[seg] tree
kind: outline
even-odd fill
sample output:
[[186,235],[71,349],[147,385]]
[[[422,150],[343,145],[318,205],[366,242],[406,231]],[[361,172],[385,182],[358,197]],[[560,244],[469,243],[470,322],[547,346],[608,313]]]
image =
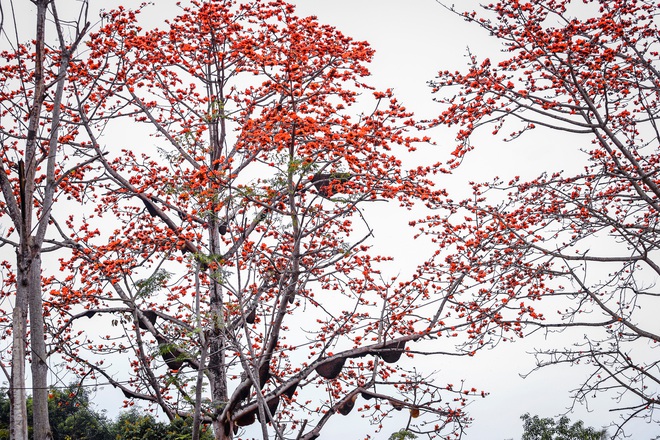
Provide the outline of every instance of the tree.
[[563,416],[557,421],[550,418],[540,418],[537,416],[531,416],[527,413],[522,416],[524,432],[521,440],[604,440],[608,438],[607,433],[605,429],[598,431],[590,427],[585,429],[583,421],[578,421],[571,425],[569,417]]
[[509,181],[475,182],[471,199],[455,202],[447,198],[436,206],[444,212],[420,224],[449,255],[431,260],[427,274],[438,279],[464,277],[463,286],[456,292],[465,294],[455,307],[488,318],[476,326],[475,346],[489,342],[496,333],[507,338],[540,328],[551,330],[579,329],[584,338],[565,348],[537,353],[538,366],[586,363],[594,369],[574,395],[579,402],[603,392],[617,397],[617,409],[623,414],[615,438],[632,418],[643,417],[650,421],[658,403],[659,364],[656,356],[645,356],[649,348],[656,348],[660,336],[651,310],[656,310],[658,297],[654,282],[660,272],[658,264],[659,134],[657,127],[660,83],[658,50],[657,3],[648,1],[585,1],[581,7],[567,0],[498,1],[478,11],[455,12],[503,43],[502,60],[480,59],[472,53],[467,72],[442,71],[432,85],[442,111],[433,124],[458,127],[458,144],[444,170],[456,168],[476,146],[477,134],[486,130],[494,136],[507,129],[508,139],[524,141],[531,130],[546,136],[564,136],[577,146],[574,161],[584,159],[584,168],[573,175],[552,169],[530,181],[517,177]]
[[10,401],[7,392],[0,392],[0,440],[10,440]]
[[[113,438],[125,440],[181,440],[190,439],[192,434],[192,418],[184,419],[180,417],[175,418],[169,425],[158,421],[150,414],[143,414],[134,408],[121,413],[113,425]],[[208,429],[199,436],[203,440],[208,440],[214,438]]]
[[52,425],[53,439],[58,440],[76,439],[83,440],[114,440],[110,430],[110,421],[103,415],[94,410],[91,405],[89,391],[74,384],[62,389],[51,388],[49,395],[49,419]]
[[[157,420],[153,415],[147,414],[134,408],[130,410],[121,412],[114,421],[110,420],[103,414],[95,410],[90,400],[90,392],[76,384],[72,384],[62,389],[51,388],[49,394],[49,419],[52,425],[53,439],[58,440],[83,440],[87,439],[102,440],[182,440],[191,438],[192,428],[192,420],[178,417],[168,424]],[[0,396],[0,440],[10,440],[9,428],[10,402],[3,392]],[[200,438],[206,440],[213,438],[209,430],[204,429]],[[28,395],[27,402],[28,415],[32,413],[32,397]],[[29,424],[28,428],[29,438],[33,439],[31,418],[28,418]]]
[[114,425],[113,433],[116,438],[120,438],[128,440],[149,439],[160,439],[164,438],[164,425],[160,423],[151,414],[141,414],[136,408],[131,410],[122,412],[118,417]]
[[[87,59],[74,63],[77,81],[71,84],[71,95],[80,100],[67,110],[69,119],[81,125],[73,144],[92,148],[105,171],[93,214],[78,221],[72,258],[62,261],[63,271],[73,274],[61,290],[63,296],[88,298],[83,309],[59,305],[50,331],[73,373],[108,380],[124,394],[127,406],[140,399],[158,406],[170,420],[192,417],[192,439],[201,437],[200,426],[211,423],[216,439],[229,439],[257,426],[264,438],[316,439],[332,417],[359,413],[378,426],[388,415],[404,410],[410,432],[432,436],[460,434],[468,420],[462,408],[470,396],[486,394],[466,385],[438,384],[431,373],[404,366],[413,356],[455,354],[452,335],[473,325],[460,317],[443,319],[453,287],[429,285],[424,279],[399,280],[382,272],[392,258],[370,252],[374,206],[387,200],[405,210],[440,197],[427,177],[435,170],[426,166],[404,168],[400,159],[425,141],[408,132],[420,127],[389,90],[376,92],[364,82],[373,52],[365,42],[356,42],[311,17],[299,17],[286,1],[244,2],[226,1],[193,1],[162,29],[143,29],[140,10],[121,8],[104,13],[102,26],[89,37]],[[129,366],[128,384],[106,359]],[[446,334],[450,345],[423,344]],[[133,126],[130,138],[113,138],[109,133],[125,133]],[[370,111],[355,110],[357,103]]]
[[[89,391],[79,388],[75,383],[63,389],[51,388],[48,394],[48,400],[49,420],[53,426],[52,435],[55,440],[80,439],[116,440],[110,433],[110,423],[104,415],[97,412],[92,408],[89,399]],[[0,396],[0,440],[10,440],[10,402],[4,391]],[[28,437],[31,439],[35,438],[33,428],[32,417],[28,417]],[[33,406],[33,396],[27,396],[27,414],[32,416]]]
[[[54,1],[39,0],[32,2],[36,7],[35,23],[37,31],[27,44],[18,35],[19,23],[4,22],[6,17],[2,11],[3,49],[9,47],[13,50],[3,50],[0,71],[0,118],[0,144],[2,159],[0,163],[0,187],[2,191],[0,210],[3,226],[0,246],[13,247],[16,253],[15,263],[3,261],[2,266],[7,273],[2,295],[14,297],[12,310],[3,310],[3,321],[8,327],[2,338],[11,337],[11,359],[6,362],[10,367],[11,434],[13,439],[24,440],[28,434],[25,364],[29,317],[29,340],[34,407],[34,433],[40,439],[51,438],[48,416],[47,349],[45,342],[43,296],[49,283],[42,280],[42,253],[62,246],[62,239],[56,244],[47,235],[48,227],[56,222],[53,209],[58,196],[66,186],[68,174],[84,171],[84,163],[66,170],[64,161],[60,161],[60,143],[72,134],[61,120],[62,108],[65,104],[64,88],[75,51],[87,28],[85,23],[86,7],[85,2],[76,21],[60,20]],[[46,29],[49,21],[58,38],[53,47],[46,43]],[[47,243],[54,245],[50,247],[43,247]]]
[[397,432],[392,434],[389,438],[389,440],[401,440],[416,439],[417,437],[409,431],[405,430],[401,430]]

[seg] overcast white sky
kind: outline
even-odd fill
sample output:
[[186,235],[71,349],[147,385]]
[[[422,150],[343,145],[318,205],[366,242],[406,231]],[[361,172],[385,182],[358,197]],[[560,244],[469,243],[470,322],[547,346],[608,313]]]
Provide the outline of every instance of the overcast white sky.
[[[368,41],[376,50],[370,84],[382,89],[392,87],[400,101],[420,116],[432,117],[438,110],[425,83],[434,77],[436,71],[462,69],[466,64],[466,50],[467,46],[479,57],[499,57],[497,43],[480,30],[446,11],[433,0],[296,0],[299,15],[317,15],[322,23],[334,25],[345,34],[355,39]],[[527,412],[545,417],[552,417],[564,412],[572,404],[568,394],[590,371],[584,368],[546,369],[524,380],[518,375],[534,368],[533,358],[526,353],[546,343],[541,334],[527,340],[507,345],[469,359],[442,359],[446,364],[435,365],[442,383],[457,383],[463,378],[472,386],[489,391],[491,396],[476,401],[468,408],[475,421],[468,432],[467,439],[519,439],[522,432],[520,415]],[[549,166],[560,169],[571,167],[561,149],[572,150],[571,139],[527,136],[518,143],[503,145],[494,139],[489,147],[469,156],[467,162],[446,185],[451,192],[463,192],[462,184],[472,179],[485,180],[496,175],[504,178],[519,174],[535,174]],[[569,417],[595,427],[606,425],[618,416],[607,411],[612,401],[595,404],[590,413],[582,407]],[[351,438],[355,426],[364,422],[355,412],[345,418],[336,417],[322,438]],[[438,155],[429,155],[429,162],[438,160],[452,150],[454,144],[451,130],[440,129],[433,132]],[[114,416],[122,396],[109,386],[97,393],[95,404]],[[630,432],[634,439],[652,439],[657,432],[657,427],[641,424]],[[175,4],[174,0],[158,0],[157,14],[167,15],[164,5]],[[125,2],[90,0],[99,6],[110,7]],[[462,8],[478,4],[473,0],[458,0]],[[386,438],[392,431],[384,430],[377,438]],[[414,249],[415,253],[427,255],[432,251]],[[59,2],[62,8],[70,0]],[[27,5],[27,0],[16,1]]]
[[[297,0],[299,15],[317,15],[322,23],[334,25],[345,34],[355,39],[368,41],[377,52],[371,68],[373,85],[394,88],[395,94],[407,107],[423,117],[432,117],[438,110],[425,83],[439,70],[460,70],[466,68],[466,47],[480,58],[500,58],[499,45],[483,31],[445,10],[434,0]],[[492,392],[488,398],[475,401],[468,409],[475,420],[467,435],[467,439],[520,439],[522,432],[522,423],[519,417],[526,412],[544,417],[553,417],[565,412],[570,405],[569,391],[579,385],[591,370],[583,367],[545,369],[525,379],[519,377],[534,367],[533,359],[529,352],[546,344],[561,343],[558,337],[546,339],[540,333],[526,340],[507,345],[469,359],[445,359],[447,365],[438,365],[440,382],[455,382],[464,377],[472,386]],[[484,180],[496,176],[504,178],[520,175],[535,175],[549,168],[559,170],[582,166],[574,148],[583,139],[559,138],[557,134],[543,136],[537,132],[535,136],[528,136],[513,144],[504,144],[495,139],[489,140],[488,148],[483,148],[470,155],[447,185],[450,192],[463,193],[462,185],[470,180]],[[596,402],[589,409],[581,407],[568,416],[573,420],[584,420],[586,425],[598,428],[618,418],[608,409],[617,405],[608,399]],[[447,149],[454,149],[452,132],[445,129],[433,133],[440,157],[446,157]],[[640,423],[628,430],[634,440],[651,439],[658,435],[658,426]],[[478,7],[478,0],[448,1],[460,8]],[[579,341],[582,335],[579,331],[562,337]],[[438,157],[430,157],[428,162],[435,161]]]

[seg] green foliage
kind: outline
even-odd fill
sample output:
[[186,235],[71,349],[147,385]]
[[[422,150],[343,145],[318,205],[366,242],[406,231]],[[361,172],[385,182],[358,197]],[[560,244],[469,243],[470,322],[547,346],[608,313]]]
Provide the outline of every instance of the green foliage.
[[10,436],[9,435],[10,431],[9,426],[10,408],[10,404],[8,394],[6,389],[0,389],[0,440],[9,440]]
[[222,118],[223,119],[227,118],[225,111],[224,103],[220,100],[217,99],[210,102],[207,113],[205,116],[205,120],[208,122],[212,122]]
[[108,420],[104,415],[94,411],[91,407],[88,390],[72,384],[62,389],[51,389],[48,402],[49,408],[49,416],[54,440],[85,440],[89,439],[112,440],[108,426]]
[[[141,415],[136,408],[121,413],[114,422],[108,419],[105,415],[94,410],[91,406],[88,391],[75,385],[71,385],[62,389],[51,389],[49,396],[49,414],[53,436],[53,440],[186,440],[192,438],[192,418],[176,418],[170,423],[164,423],[157,420],[151,414]],[[9,400],[6,390],[0,390],[0,440],[9,440],[9,423],[10,407]],[[28,408],[29,438],[32,439],[32,398],[28,397]],[[213,436],[211,430],[203,426],[200,440],[212,440]]]
[[569,417],[563,416],[557,421],[550,418],[540,418],[537,416],[531,416],[527,413],[521,416],[524,432],[521,440],[605,440],[609,438],[605,429],[597,430],[591,427],[585,428],[583,421],[578,421],[571,425]]
[[[62,389],[51,389],[48,402],[50,422],[54,440],[116,440],[111,435],[109,428],[109,422],[106,417],[90,408],[89,393],[88,391],[75,385],[71,385]],[[10,407],[9,398],[6,390],[2,389],[0,393],[0,440],[9,440],[9,427]],[[29,438],[32,439],[32,398],[28,397],[27,405],[28,429]]]
[[140,415],[137,410],[134,408],[129,411],[121,413],[114,424],[113,429],[114,439],[135,440],[163,439],[165,436],[164,425],[156,420],[152,415]]
[[348,180],[352,177],[352,173],[342,172],[333,172],[335,173],[330,173],[330,178],[344,182]]
[[[168,424],[157,421],[152,415],[141,415],[135,408],[121,414],[113,426],[113,439],[120,440],[187,440],[191,438],[192,434],[192,419],[178,417]],[[212,440],[213,436],[210,430],[203,428],[200,436],[200,440]]]
[[[205,271],[211,263],[216,263],[220,267],[224,260],[223,255],[215,254],[208,254],[198,253],[193,256],[200,264],[200,268]],[[220,272],[217,276],[219,277],[217,281],[222,283],[222,275]]]
[[[161,439],[168,440],[187,440],[191,438],[192,434],[192,418],[184,418],[178,417],[171,421],[169,425],[165,425],[165,434]],[[214,437],[210,428],[206,427],[202,427],[202,431],[200,436],[200,440],[213,440]]]
[[388,440],[402,440],[415,439],[418,437],[411,432],[405,429],[401,429],[401,430],[395,433],[391,434],[391,435]]
[[172,274],[167,271],[161,269],[149,278],[137,281],[136,286],[138,289],[137,296],[142,298],[146,298],[152,295],[162,288],[167,282],[171,278]]

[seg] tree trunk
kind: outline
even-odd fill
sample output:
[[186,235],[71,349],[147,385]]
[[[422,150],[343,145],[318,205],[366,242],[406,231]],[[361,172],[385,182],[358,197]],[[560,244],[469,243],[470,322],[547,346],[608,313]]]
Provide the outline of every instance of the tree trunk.
[[26,333],[28,310],[30,317],[30,343],[33,405],[33,438],[41,440],[53,439],[50,427],[48,411],[48,395],[46,351],[41,290],[41,266],[40,249],[33,244],[28,236],[28,245],[20,248],[17,256],[18,270],[19,275],[16,298],[16,303],[13,313],[13,345],[11,387],[11,415],[10,428],[12,440],[28,440],[27,406],[25,374],[26,345],[27,339]]
[[[210,311],[214,321],[209,339],[209,360],[208,365],[210,386],[213,402],[216,406],[220,406],[224,404],[228,401],[228,396],[227,381],[225,367],[225,325],[223,316],[221,287],[214,281],[211,288]],[[233,436],[233,432],[226,432],[226,421],[220,420],[215,420],[213,424],[216,439],[221,440],[231,439]]]
[[18,263],[18,279],[16,297],[12,318],[12,362],[9,394],[10,398],[10,439],[15,440],[28,440],[28,421],[25,381],[25,369],[26,349],[25,345],[27,320],[27,297],[28,271],[26,266],[21,263],[20,253],[17,257]]
[[[33,234],[32,211],[36,182],[35,178],[37,165],[36,156],[40,116],[45,96],[44,72],[46,15],[48,0],[41,0],[34,2],[37,6],[37,16],[34,78],[35,84],[34,99],[30,114],[25,151],[25,165],[20,167],[20,225],[19,229],[20,241],[17,253],[17,263],[19,274],[14,326],[20,330],[15,333],[13,341],[14,352],[12,370],[12,391],[17,397],[11,411],[14,416],[10,424],[10,431],[17,435],[11,439],[27,438],[27,418],[22,416],[27,413],[25,394],[25,346],[27,342],[26,330],[28,310],[30,315],[32,391],[33,399],[33,438],[40,440],[52,439],[48,411],[48,397],[46,351],[44,336],[44,326],[42,300],[41,267],[41,246],[49,216],[52,194],[44,202],[47,208],[42,217],[36,238]],[[54,160],[55,151],[50,151],[49,159]],[[50,142],[50,148],[56,148],[56,144]]]
[[33,439],[46,440],[53,438],[49,422],[48,405],[48,369],[44,329],[43,309],[40,278],[41,266],[40,250],[35,249],[30,268],[31,281],[29,286],[28,299],[30,322],[31,369],[33,385]]
[[[227,346],[226,333],[226,326],[224,310],[224,302],[222,286],[217,280],[222,276],[216,269],[212,271],[209,298],[209,308],[212,324],[208,339],[208,372],[209,386],[213,403],[216,408],[220,408],[228,403],[229,397],[227,382],[226,357],[225,351]],[[214,436],[218,440],[228,440],[234,438],[230,423],[226,420],[215,419],[213,423]],[[216,222],[212,221],[209,230],[210,255],[222,255],[221,247],[218,229]],[[217,145],[212,136],[211,143]],[[204,369],[204,364],[199,366]]]

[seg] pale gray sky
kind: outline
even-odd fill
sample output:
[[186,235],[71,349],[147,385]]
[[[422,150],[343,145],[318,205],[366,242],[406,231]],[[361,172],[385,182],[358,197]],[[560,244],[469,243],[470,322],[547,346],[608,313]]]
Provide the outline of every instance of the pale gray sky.
[[[480,29],[445,10],[434,0],[297,0],[299,15],[317,15],[322,23],[334,25],[345,34],[359,40],[367,40],[376,51],[371,70],[373,85],[394,88],[396,96],[411,110],[423,117],[431,117],[439,111],[425,83],[440,70],[460,70],[466,67],[466,47],[479,58],[497,59],[503,56],[496,41]],[[475,419],[466,439],[519,439],[522,433],[522,421],[518,418],[526,412],[544,417],[553,417],[566,411],[572,403],[568,392],[581,384],[591,370],[584,367],[558,367],[537,372],[526,379],[519,377],[534,368],[534,360],[529,353],[535,349],[567,341],[581,341],[581,331],[547,338],[540,333],[522,341],[506,344],[468,359],[440,359],[438,381],[455,382],[462,379],[474,386],[492,392],[486,399],[477,400],[467,409]],[[531,176],[548,169],[558,170],[582,167],[575,145],[585,140],[568,137],[561,138],[556,132],[547,137],[538,132],[506,145],[499,139],[485,139],[489,148],[482,148],[470,155],[446,185],[451,193],[464,194],[466,182],[470,180],[487,180],[495,175],[506,179],[515,175]],[[569,417],[573,420],[584,420],[586,425],[598,428],[618,418],[617,413],[608,411],[617,404],[603,395],[588,408],[578,406]],[[453,133],[445,128],[433,132],[433,140],[437,143],[438,157],[443,157],[454,147]],[[639,423],[626,430],[635,439],[653,439],[658,433],[658,426]],[[446,1],[464,9],[478,7],[479,2],[474,0]],[[347,427],[344,438],[351,438]],[[430,157],[428,162],[435,161],[437,157]]]

